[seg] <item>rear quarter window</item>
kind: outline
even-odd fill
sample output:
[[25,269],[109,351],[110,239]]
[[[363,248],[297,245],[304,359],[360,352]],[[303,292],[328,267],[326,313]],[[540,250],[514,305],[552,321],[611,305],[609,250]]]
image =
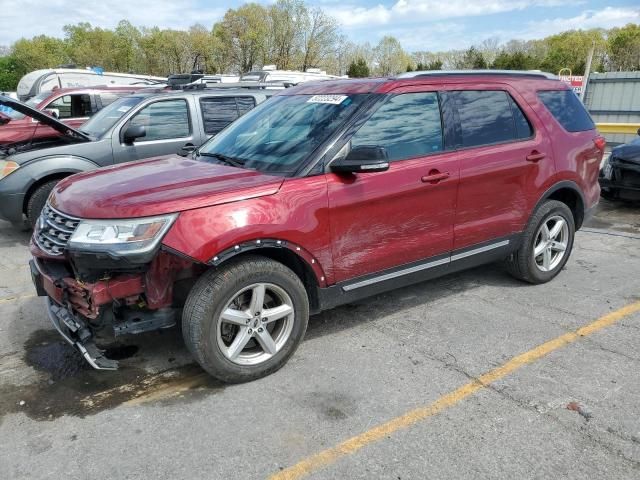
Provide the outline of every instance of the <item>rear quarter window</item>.
[[575,132],[586,131],[595,129],[594,123],[586,109],[575,93],[571,90],[566,90],[544,91],[538,91],[538,96],[545,106],[559,123],[569,132]]

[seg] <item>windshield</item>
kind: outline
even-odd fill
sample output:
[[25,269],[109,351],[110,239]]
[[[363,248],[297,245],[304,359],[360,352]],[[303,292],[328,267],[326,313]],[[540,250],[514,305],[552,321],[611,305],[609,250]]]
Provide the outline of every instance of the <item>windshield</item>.
[[[40,93],[24,102],[27,106],[28,105],[33,108],[37,108],[38,105],[48,97],[51,95],[52,91],[46,91]],[[25,114],[9,108],[1,112],[10,117],[14,120],[19,120],[25,118]]]
[[146,97],[136,96],[127,96],[119,99],[110,104],[99,111],[80,127],[80,131],[95,138],[100,138],[121,118],[133,107],[142,101]]
[[293,174],[311,154],[349,119],[363,102],[368,95],[304,95],[276,96],[252,110],[206,143],[199,149],[197,159],[205,161],[232,163],[263,172],[288,176]]

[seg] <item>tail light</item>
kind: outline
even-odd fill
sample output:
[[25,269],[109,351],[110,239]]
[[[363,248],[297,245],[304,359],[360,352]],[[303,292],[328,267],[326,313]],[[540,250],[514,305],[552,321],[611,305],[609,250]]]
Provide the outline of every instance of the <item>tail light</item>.
[[604,151],[606,144],[606,140],[603,136],[599,136],[594,139],[594,143],[597,148],[601,151]]

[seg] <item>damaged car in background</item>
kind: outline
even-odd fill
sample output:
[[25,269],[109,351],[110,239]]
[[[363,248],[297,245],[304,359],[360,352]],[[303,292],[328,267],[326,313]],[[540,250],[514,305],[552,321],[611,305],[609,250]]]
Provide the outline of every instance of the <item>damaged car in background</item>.
[[24,220],[33,227],[53,187],[65,177],[105,166],[157,156],[180,153],[186,155],[245,113],[271,96],[271,92],[264,89],[209,89],[186,91],[167,91],[163,89],[146,89],[140,92],[120,98],[99,111],[77,129],[21,102],[8,97],[0,96],[0,104],[33,118],[55,130],[59,134],[52,138],[22,141],[0,146],[0,218],[22,227]]
[[601,194],[604,198],[636,201],[640,201],[640,128],[638,132],[639,137],[626,144],[620,145],[612,149],[611,154],[605,162],[599,176],[599,181],[601,188]]

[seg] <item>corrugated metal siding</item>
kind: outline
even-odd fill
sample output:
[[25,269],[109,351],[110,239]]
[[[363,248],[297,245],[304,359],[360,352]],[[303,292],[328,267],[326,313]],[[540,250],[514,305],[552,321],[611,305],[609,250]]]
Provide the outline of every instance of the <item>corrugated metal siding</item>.
[[[596,123],[640,123],[640,72],[608,72],[606,73],[591,73],[585,93],[584,102]],[[625,143],[635,138],[633,134],[605,134],[607,142],[611,144]]]

